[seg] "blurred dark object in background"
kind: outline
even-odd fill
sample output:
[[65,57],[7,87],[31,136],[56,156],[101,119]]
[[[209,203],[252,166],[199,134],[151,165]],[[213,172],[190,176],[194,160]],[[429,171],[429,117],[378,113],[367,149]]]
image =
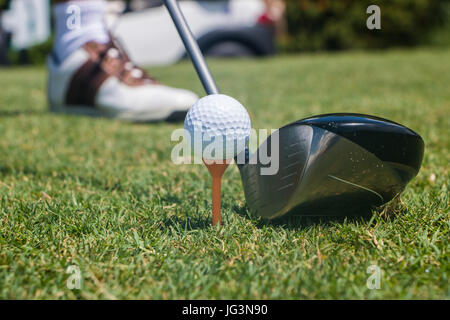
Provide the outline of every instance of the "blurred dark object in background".
[[[394,47],[433,46],[450,46],[450,0],[269,0],[179,0],[205,54],[219,57],[264,56],[279,52],[327,51],[361,49],[382,49]],[[161,0],[108,0],[108,24],[126,39],[120,39],[128,49],[136,62],[142,65],[172,63],[178,61],[184,54],[184,49],[163,5]],[[14,47],[13,34],[4,28],[0,16],[0,64],[24,62],[26,60],[33,64],[43,63],[52,45],[51,37],[44,41],[26,48]],[[381,8],[381,30],[370,30],[366,27],[367,7],[375,4]],[[0,0],[0,8],[10,9],[12,0]],[[9,19],[23,24],[25,20]],[[31,0],[19,0],[32,4]],[[37,13],[33,8],[30,13]],[[20,53],[24,48],[27,53]]]
[[[283,17],[285,6],[283,0],[180,0],[179,4],[204,55],[218,57],[250,57],[271,55],[275,53],[276,33],[279,23]],[[173,64],[186,56],[186,52],[166,9],[160,0],[147,1],[141,0],[126,1],[121,12],[125,14],[118,14],[114,22],[110,14],[109,22],[112,32],[125,48],[133,61],[141,65]]]
[[0,19],[0,60],[6,63],[21,64],[30,64],[43,63],[47,54],[51,49],[50,5],[50,0],[0,0],[0,6],[1,10]]
[[[362,0],[358,1],[346,0],[335,1],[331,0],[285,0],[287,7],[286,13],[287,25],[287,33],[282,40],[283,49],[290,52],[328,50],[363,49],[379,49],[391,47],[407,47],[431,44],[436,40],[434,34],[447,26],[446,35],[449,39],[446,44],[450,44],[450,31],[448,27],[449,11],[449,0]],[[366,20],[369,15],[365,11],[369,5],[378,5],[381,10],[381,30],[369,30],[366,26]],[[446,42],[441,39],[436,42]]]
[[5,66],[10,65],[10,61],[8,57],[8,50],[11,36],[10,33],[3,29],[2,18],[3,11],[7,9],[8,4],[9,0],[0,0],[0,65]]

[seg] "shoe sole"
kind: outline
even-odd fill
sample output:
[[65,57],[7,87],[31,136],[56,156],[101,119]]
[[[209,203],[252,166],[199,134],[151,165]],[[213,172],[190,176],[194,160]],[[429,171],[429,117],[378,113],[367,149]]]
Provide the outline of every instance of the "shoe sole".
[[178,122],[183,121],[188,111],[189,110],[171,110],[167,112],[157,114],[154,112],[135,112],[137,111],[129,112],[108,112],[108,111],[90,107],[78,105],[70,106],[58,106],[50,105],[50,112],[62,114],[79,115],[95,117],[118,119],[126,121],[135,122],[159,122],[163,121],[170,122]]

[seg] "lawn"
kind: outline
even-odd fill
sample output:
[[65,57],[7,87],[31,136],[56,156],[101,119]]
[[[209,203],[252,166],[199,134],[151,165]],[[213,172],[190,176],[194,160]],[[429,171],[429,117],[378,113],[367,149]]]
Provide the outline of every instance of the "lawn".
[[[248,108],[254,128],[277,128],[291,121],[316,114],[335,112],[356,112],[373,114],[404,124],[422,135],[426,145],[422,169],[403,194],[397,207],[388,214],[377,209],[370,218],[327,219],[299,218],[272,223],[249,217],[237,168],[232,165],[225,174],[223,184],[223,228],[210,227],[210,176],[202,165],[174,165],[170,159],[171,150],[170,133],[183,124],[131,124],[112,120],[50,114],[46,110],[45,67],[0,69],[0,282],[0,299],[96,299],[134,298],[141,299],[381,299],[450,299],[449,204],[450,50],[421,50],[287,56],[257,60],[213,60],[209,63],[222,92],[234,96]],[[150,72],[164,83],[189,88],[202,95],[202,89],[190,64],[185,62],[169,67],[152,68]],[[367,268],[375,264],[381,270],[380,289],[369,289],[366,283],[371,274]],[[68,289],[69,265],[79,268],[82,280],[80,289]]]

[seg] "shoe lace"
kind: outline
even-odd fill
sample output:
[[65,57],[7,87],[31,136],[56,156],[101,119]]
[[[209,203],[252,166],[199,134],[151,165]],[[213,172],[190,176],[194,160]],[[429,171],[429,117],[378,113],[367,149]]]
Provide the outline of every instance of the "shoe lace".
[[112,38],[113,40],[108,44],[101,57],[101,60],[110,59],[114,60],[118,64],[118,78],[122,79],[130,77],[134,79],[140,80],[149,81],[153,83],[159,83],[158,80],[150,75],[144,70],[138,66],[133,63],[116,39]]

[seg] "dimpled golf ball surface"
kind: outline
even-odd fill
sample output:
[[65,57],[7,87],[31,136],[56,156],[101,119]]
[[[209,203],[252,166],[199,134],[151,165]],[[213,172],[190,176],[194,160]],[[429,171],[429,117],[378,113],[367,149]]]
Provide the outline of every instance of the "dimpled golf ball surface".
[[[206,159],[216,160],[233,158],[235,155],[244,150],[250,134],[251,124],[249,116],[245,108],[235,99],[226,95],[218,94],[213,94],[199,99],[189,110],[185,119],[184,127],[190,135],[191,143],[191,148],[196,156],[200,156]],[[211,152],[211,146],[214,145],[217,150],[221,147],[221,152]],[[218,144],[213,142],[220,142]]]

